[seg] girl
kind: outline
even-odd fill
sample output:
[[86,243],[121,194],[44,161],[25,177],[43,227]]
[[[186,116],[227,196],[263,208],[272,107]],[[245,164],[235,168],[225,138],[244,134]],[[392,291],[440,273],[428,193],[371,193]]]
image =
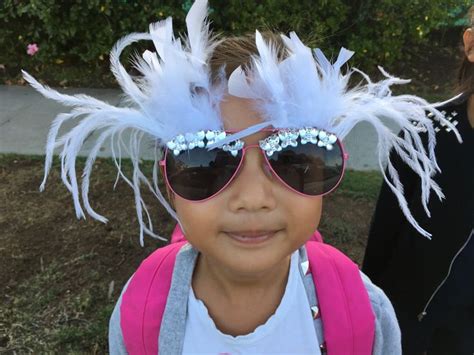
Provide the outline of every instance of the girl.
[[[427,152],[418,137],[421,128],[428,130],[434,139],[433,122],[424,116],[427,109],[442,123],[452,127],[440,112],[416,96],[391,96],[390,85],[407,82],[387,75],[385,80],[376,84],[360,71],[367,84],[348,90],[349,75],[342,75],[341,68],[354,53],[342,48],[336,62],[330,63],[320,50],[310,51],[293,32],[290,36],[262,36],[258,31],[252,36],[216,40],[210,37],[206,20],[207,0],[196,0],[187,17],[188,36],[184,44],[174,37],[170,18],[150,26],[150,32],[130,35],[119,41],[111,53],[112,70],[134,106],[118,108],[86,96],[67,96],[42,86],[25,72],[24,77],[44,95],[74,107],[70,113],[58,116],[53,124],[47,146],[46,177],[55,146],[62,146],[63,180],[72,193],[77,215],[82,218],[87,213],[97,219],[105,221],[91,206],[88,199],[89,177],[94,160],[102,144],[109,138],[119,173],[134,190],[141,237],[146,233],[156,237],[140,192],[140,184],[146,185],[177,220],[187,239],[159,249],[145,260],[126,285],[111,317],[109,339],[111,354],[260,353],[400,354],[400,333],[392,307],[386,296],[341,253],[322,243],[307,241],[318,226],[322,205],[322,196],[336,188],[342,178],[347,157],[340,140],[360,121],[369,121],[378,133],[380,162],[390,166],[387,178],[406,216],[420,233],[427,234],[412,217],[405,201],[397,173],[387,154],[392,146],[422,179],[422,203],[431,190],[442,194],[430,177],[436,169],[433,139]],[[118,59],[127,44],[144,39],[153,41],[157,53],[146,51],[141,58],[134,58],[143,78],[130,78]],[[139,167],[140,142],[145,134],[152,136],[157,148],[156,165],[150,182]],[[98,129],[100,133],[86,163],[80,196],[74,164],[77,154],[85,139]],[[120,153],[125,148],[130,156],[134,169],[133,178],[127,178],[120,170]],[[404,128],[405,136],[399,138],[383,125],[381,118],[394,120]],[[60,139],[56,138],[61,122],[79,117],[83,119]],[[170,204],[158,188],[158,172],[160,168],[168,189]],[[131,128],[128,145],[121,134]]]
[[403,162],[394,158],[413,213],[426,229],[433,232],[432,240],[418,237],[417,232],[403,217],[386,184],[382,188],[370,231],[363,269],[375,283],[383,288],[394,304],[401,325],[404,354],[474,354],[474,278],[472,272],[474,265],[474,192],[472,184],[474,180],[474,72],[474,6],[469,11],[470,28],[466,29],[463,36],[464,46],[464,55],[458,78],[458,96],[439,107],[456,126],[464,143],[459,145],[452,129],[436,123],[436,155],[442,173],[434,178],[444,191],[445,197],[443,202],[432,200],[429,206],[432,213],[431,219],[426,218],[416,198],[419,192],[419,179]]

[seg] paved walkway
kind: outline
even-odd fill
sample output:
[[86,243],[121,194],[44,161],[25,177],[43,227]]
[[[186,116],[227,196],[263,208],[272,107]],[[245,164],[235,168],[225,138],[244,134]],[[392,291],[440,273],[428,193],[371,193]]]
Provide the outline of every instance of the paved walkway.
[[[43,154],[50,123],[59,112],[67,112],[68,108],[65,108],[51,100],[45,98],[29,87],[11,86],[0,86],[0,153],[39,154]],[[349,155],[348,167],[357,170],[373,170],[378,169],[376,150],[377,139],[375,130],[367,124],[363,123],[355,127],[344,142]],[[120,94],[119,90],[103,89],[66,89],[61,91],[69,94],[80,93],[85,93],[113,104],[118,104],[120,100]],[[146,149],[152,145],[147,142],[144,146],[144,158],[148,158],[153,155]],[[106,157],[111,155],[107,144],[100,155]],[[87,152],[93,139],[89,138],[84,147],[83,154]],[[396,126],[391,127],[396,130]],[[69,127],[66,123],[65,128]]]

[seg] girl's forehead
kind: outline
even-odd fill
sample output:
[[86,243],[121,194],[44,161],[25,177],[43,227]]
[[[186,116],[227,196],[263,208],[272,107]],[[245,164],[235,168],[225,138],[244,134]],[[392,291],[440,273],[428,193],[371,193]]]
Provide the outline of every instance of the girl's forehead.
[[227,94],[222,101],[220,107],[221,115],[225,131],[240,131],[246,128],[262,122],[262,117],[257,108],[257,102],[251,99],[241,98]]

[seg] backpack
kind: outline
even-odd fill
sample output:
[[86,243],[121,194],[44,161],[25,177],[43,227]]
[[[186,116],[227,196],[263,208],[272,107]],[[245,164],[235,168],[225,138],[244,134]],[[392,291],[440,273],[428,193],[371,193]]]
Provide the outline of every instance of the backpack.
[[[324,243],[313,241],[308,241],[305,246],[307,251],[309,266],[308,272],[312,274],[319,303],[319,307],[324,331],[325,344],[328,355],[357,355],[372,354],[375,329],[375,318],[367,291],[361,278],[358,266],[342,253],[336,249]],[[120,322],[125,346],[129,354],[159,354],[158,343],[161,324],[170,288],[176,257],[179,251],[187,242],[185,240],[172,243],[157,250],[144,260],[131,279],[127,288],[123,294],[120,308],[121,318]]]

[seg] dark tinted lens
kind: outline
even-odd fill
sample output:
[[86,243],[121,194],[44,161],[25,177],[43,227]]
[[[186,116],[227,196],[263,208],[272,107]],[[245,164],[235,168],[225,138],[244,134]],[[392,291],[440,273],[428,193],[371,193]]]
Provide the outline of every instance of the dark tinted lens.
[[277,174],[287,185],[300,192],[309,195],[320,195],[328,192],[334,188],[340,180],[343,170],[343,157],[341,149],[339,145],[335,143],[331,151],[311,143],[303,144],[299,141],[297,147],[288,147],[279,152],[276,152],[268,159],[272,167]]
[[166,172],[168,181],[175,193],[186,199],[195,201],[202,200],[210,197],[221,190],[231,179],[238,167],[242,156],[241,152],[235,157],[229,153],[220,149],[216,149],[209,151],[206,149],[196,148],[191,150],[185,151],[176,156],[172,152],[168,151],[166,159]]

